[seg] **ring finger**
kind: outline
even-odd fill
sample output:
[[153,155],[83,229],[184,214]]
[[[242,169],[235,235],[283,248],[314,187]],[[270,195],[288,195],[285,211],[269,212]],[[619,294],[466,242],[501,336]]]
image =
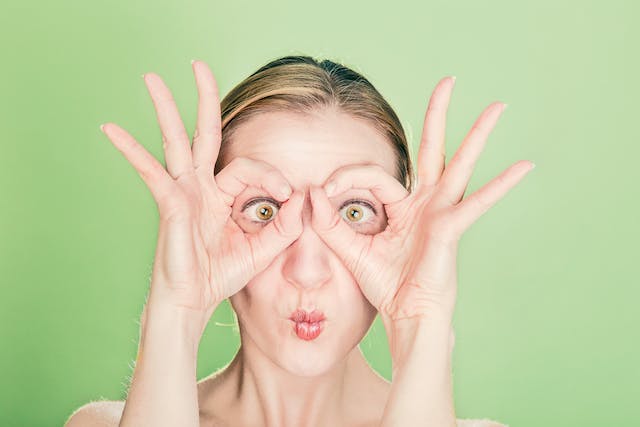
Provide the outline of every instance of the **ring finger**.
[[145,83],[152,98],[161,130],[167,170],[174,179],[177,179],[184,174],[193,169],[191,150],[188,136],[171,93],[160,77],[154,73],[146,73],[144,76]]

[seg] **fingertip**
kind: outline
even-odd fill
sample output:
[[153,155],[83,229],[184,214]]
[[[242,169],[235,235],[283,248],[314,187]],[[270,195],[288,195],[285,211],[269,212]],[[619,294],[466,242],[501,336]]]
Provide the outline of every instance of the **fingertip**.
[[292,191],[291,187],[288,184],[284,183],[286,184],[282,184],[279,189],[280,195],[281,196],[283,197],[283,201],[289,199],[292,195]]
[[287,203],[291,203],[293,208],[296,212],[300,212],[304,203],[305,195],[304,191],[299,191],[297,190],[292,193],[287,202]]
[[326,228],[330,224],[333,217],[333,213],[331,204],[324,190],[320,187],[311,186],[309,191],[310,193],[310,198],[312,206],[312,223],[315,228]]
[[321,195],[322,191],[319,187],[314,186],[310,186],[309,191],[310,202],[313,208],[315,209],[319,202],[319,200],[318,200]]
[[323,187],[326,194],[329,197],[335,194],[335,192],[337,185],[335,181],[330,181]]
[[289,199],[284,204],[278,216],[282,225],[285,230],[290,231],[294,234],[298,234],[298,230],[301,230],[302,224],[301,212],[304,200],[304,192],[298,191],[294,191]]

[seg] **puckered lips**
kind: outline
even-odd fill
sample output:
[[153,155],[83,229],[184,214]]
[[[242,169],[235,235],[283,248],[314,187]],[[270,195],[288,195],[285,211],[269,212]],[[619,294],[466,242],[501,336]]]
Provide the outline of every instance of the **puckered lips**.
[[325,319],[324,315],[321,311],[315,310],[310,313],[302,309],[296,309],[291,315],[289,319],[297,323],[304,322],[310,323],[314,323],[319,322]]
[[293,312],[289,319],[294,322],[293,327],[294,331],[299,338],[308,341],[312,340],[319,336],[323,329],[325,317],[322,312],[315,310],[310,313],[302,309],[298,309]]

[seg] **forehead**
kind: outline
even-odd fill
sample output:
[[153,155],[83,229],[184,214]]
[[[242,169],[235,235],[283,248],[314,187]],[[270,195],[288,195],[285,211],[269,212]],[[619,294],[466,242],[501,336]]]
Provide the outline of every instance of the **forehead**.
[[254,116],[235,130],[225,154],[225,164],[239,156],[265,161],[280,170],[294,188],[304,188],[311,184],[320,185],[337,169],[345,165],[360,164],[374,164],[382,166],[389,174],[395,176],[396,155],[389,141],[377,131],[372,124],[334,109],[327,108],[310,114],[302,114],[287,112],[270,112]]

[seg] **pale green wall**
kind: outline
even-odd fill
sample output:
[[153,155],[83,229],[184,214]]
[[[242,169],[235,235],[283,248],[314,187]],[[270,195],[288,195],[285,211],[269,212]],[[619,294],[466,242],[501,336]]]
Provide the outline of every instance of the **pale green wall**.
[[[0,109],[0,425],[60,426],[73,409],[94,398],[121,399],[136,349],[138,318],[148,283],[157,229],[157,209],[141,178],[97,128],[105,121],[118,122],[162,160],[160,134],[152,105],[140,74],[157,71],[172,89],[188,129],[194,129],[197,96],[189,61],[193,58],[207,60],[216,75],[222,95],[265,62],[286,54],[307,54],[343,62],[366,75],[397,110],[416,149],[428,98],[438,79],[450,74],[458,76],[448,117],[448,159],[484,107],[496,100],[510,104],[491,135],[472,178],[468,195],[520,158],[534,161],[538,167],[470,229],[461,241],[459,263],[459,299],[456,312],[455,397],[458,417],[493,418],[517,427],[640,425],[638,279],[639,195],[639,7],[631,1],[570,1],[396,2],[374,7],[371,2],[124,1],[96,2],[73,0],[19,4],[15,1],[0,8]],[[212,324],[233,322],[227,304],[216,313],[202,342],[198,375],[203,376],[228,362],[239,340],[232,328]],[[383,327],[377,320],[363,347],[377,369],[388,379],[390,368]]]

